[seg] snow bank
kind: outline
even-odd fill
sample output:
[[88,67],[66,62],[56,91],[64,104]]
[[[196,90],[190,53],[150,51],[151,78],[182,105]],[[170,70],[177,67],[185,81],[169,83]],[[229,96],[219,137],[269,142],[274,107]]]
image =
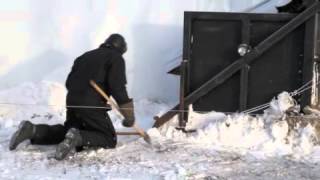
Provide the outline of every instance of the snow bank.
[[270,102],[270,107],[265,111],[263,115],[255,116],[251,116],[247,114],[232,114],[228,115],[217,112],[213,112],[205,114],[194,112],[190,106],[189,121],[187,125],[187,129],[197,129],[197,132],[188,136],[178,131],[173,127],[176,127],[178,122],[177,118],[173,119],[170,125],[165,125],[158,134],[156,129],[150,130],[150,133],[159,138],[160,134],[170,139],[183,140],[193,143],[220,149],[239,152],[244,154],[248,153],[256,156],[262,158],[273,156],[284,156],[291,155],[297,157],[303,157],[312,153],[317,143],[317,133],[315,127],[310,123],[304,127],[293,129],[287,119],[287,112],[290,111],[297,112],[300,107],[296,103],[295,101],[288,93],[284,92]]
[[[163,113],[170,109],[168,105],[146,100],[135,101],[138,124],[149,131],[154,146],[149,146],[141,138],[124,136],[120,137],[117,148],[110,150],[101,149],[84,151],[61,162],[46,158],[54,152],[55,146],[33,146],[28,142],[24,142],[13,152],[8,150],[9,139],[21,120],[28,119],[35,123],[47,123],[51,124],[62,123],[65,117],[64,98],[66,92],[63,85],[49,82],[42,82],[38,84],[26,83],[18,87],[0,92],[1,111],[0,116],[0,173],[0,179],[96,179],[203,179],[208,178],[219,179],[254,179],[258,178],[262,179],[279,178],[299,179],[306,176],[310,179],[320,179],[320,169],[317,164],[320,160],[320,147],[315,144],[316,134],[313,123],[299,128],[292,129],[292,125],[286,120],[288,111],[298,107],[288,93],[283,93],[270,102],[270,108],[265,111],[264,115],[254,117],[244,114],[226,114],[215,112],[204,114],[197,113],[190,108],[190,120],[187,125],[187,129],[198,129],[195,133],[185,134],[175,129],[177,122],[177,117],[160,129],[150,129],[153,123],[152,117]],[[119,119],[111,112],[111,117],[118,131],[130,131],[121,126]]]
[[[197,132],[187,136],[187,135],[176,130],[177,121],[176,117],[169,123],[159,130],[155,129],[150,129],[149,133],[154,139],[165,140],[184,141],[220,149],[233,150],[244,153],[257,153],[262,156],[305,155],[313,152],[315,138],[317,138],[315,128],[310,124],[300,129],[296,129],[294,133],[289,133],[290,130],[294,131],[286,119],[288,110],[293,111],[298,111],[299,107],[294,100],[288,93],[284,92],[270,102],[270,107],[266,109],[263,115],[255,116],[251,116],[247,114],[231,114],[227,115],[219,112],[213,112],[206,114],[201,114],[193,111],[190,106],[189,121],[187,125],[187,129],[196,129]],[[0,127],[11,128],[16,126],[21,120],[28,119],[32,119],[37,122],[44,122],[43,117],[46,123],[61,123],[64,121],[65,109],[65,98],[66,92],[64,86],[57,83],[43,82],[39,84],[25,83],[18,87],[6,90],[0,92],[0,103],[2,107],[0,113]],[[153,102],[146,100],[142,100],[135,102],[138,125],[148,130],[154,123],[153,116],[162,114],[168,109],[168,105]],[[124,130],[121,124],[121,120],[112,112],[109,113],[117,129]]]
[[4,117],[0,121],[0,127],[9,128],[15,127],[23,120],[31,120],[37,123],[46,123],[53,124],[59,122],[63,122],[63,117],[65,114],[65,98],[66,92],[64,86],[58,83],[46,82],[45,81],[38,84],[30,83],[24,83],[17,87],[1,91],[0,94],[0,117]]

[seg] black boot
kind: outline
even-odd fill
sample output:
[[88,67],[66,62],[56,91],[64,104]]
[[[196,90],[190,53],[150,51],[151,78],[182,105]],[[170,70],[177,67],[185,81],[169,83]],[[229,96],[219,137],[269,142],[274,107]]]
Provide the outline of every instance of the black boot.
[[74,128],[70,128],[72,129],[69,129],[66,135],[64,140],[58,145],[55,154],[55,159],[58,160],[62,160],[73,150],[77,147],[81,146],[82,144],[82,138],[79,130]]
[[34,136],[35,132],[35,125],[33,124],[29,121],[22,121],[19,125],[18,129],[13,135],[10,140],[9,149],[12,150],[16,149],[17,146],[22,142],[26,140],[30,139]]

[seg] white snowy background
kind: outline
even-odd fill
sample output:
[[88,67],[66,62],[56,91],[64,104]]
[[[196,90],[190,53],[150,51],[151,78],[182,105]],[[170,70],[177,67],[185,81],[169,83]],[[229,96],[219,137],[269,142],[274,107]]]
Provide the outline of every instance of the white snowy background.
[[124,35],[128,42],[129,49],[125,56],[127,68],[129,92],[136,99],[146,98],[165,102],[176,101],[178,96],[178,78],[165,73],[180,62],[182,53],[183,23],[183,11],[246,11],[262,2],[268,2],[254,11],[260,12],[275,12],[275,5],[283,4],[286,0],[210,0],[78,0],[56,0],[52,1],[26,0],[0,0],[1,4],[0,9],[0,89],[4,89],[18,85],[24,82],[39,82],[45,80],[63,83],[70,69],[74,59],[86,51],[96,48],[112,33],[120,33]]
[[[287,133],[291,126],[284,119],[284,111],[295,104],[287,93],[280,94],[278,98],[271,100],[270,107],[262,116],[254,117],[243,114],[224,114],[216,112],[200,114],[191,110],[188,128],[198,130],[193,134],[185,134],[175,130],[177,118],[175,118],[161,129],[150,129],[153,123],[153,116],[162,114],[177,102],[179,81],[177,77],[165,73],[180,62],[182,51],[183,11],[199,11],[256,12],[272,13],[276,12],[274,6],[286,4],[287,0],[139,0],[61,0],[50,1],[29,0],[0,0],[0,153],[0,179],[76,179],[285,179],[320,179],[320,148],[317,143],[319,137],[313,123],[297,129],[291,134]],[[129,51],[125,55],[127,65],[128,85],[129,93],[135,100],[137,120],[140,125],[147,130],[153,141],[153,146],[146,144],[141,138],[124,136],[119,138],[119,143],[116,149],[110,150],[101,149],[84,151],[64,161],[58,162],[49,158],[54,150],[55,146],[31,146],[29,142],[25,142],[12,152],[8,150],[8,143],[11,135],[22,120],[28,119],[35,123],[63,123],[65,115],[65,89],[63,85],[74,59],[86,51],[97,47],[109,35],[114,32],[123,34],[128,41]],[[110,114],[118,131],[130,131],[122,127],[119,119],[112,113]]]

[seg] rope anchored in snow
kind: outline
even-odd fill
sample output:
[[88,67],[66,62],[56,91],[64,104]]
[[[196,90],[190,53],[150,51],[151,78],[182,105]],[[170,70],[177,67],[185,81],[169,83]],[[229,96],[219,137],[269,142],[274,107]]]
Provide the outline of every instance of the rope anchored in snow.
[[[111,110],[111,108],[107,106],[88,106],[84,105],[82,106],[70,105],[64,106],[66,105],[56,105],[36,104],[16,103],[14,103],[0,102],[0,106],[34,106],[53,107],[70,108],[89,109],[100,109]],[[294,97],[300,95],[306,91],[312,88],[312,80],[311,80],[299,88],[289,93],[290,96]],[[250,114],[254,114],[254,112],[257,112],[265,109],[269,107],[270,107],[270,103],[267,103],[263,104],[241,112],[242,113]],[[190,110],[169,110],[172,112],[190,112]],[[191,110],[194,112],[203,113],[208,113],[212,111],[195,111]],[[222,113],[228,114],[232,114],[235,112],[224,112]],[[130,110],[130,108],[118,108],[121,109],[126,110]],[[320,82],[318,82],[314,85],[316,85],[320,84]]]
[[[304,84],[304,85],[290,93],[288,94],[293,97],[300,95],[306,91],[312,88],[313,84],[312,86],[312,80],[308,82]],[[242,112],[242,113],[251,114],[251,113],[263,110],[269,107],[270,107],[270,103],[267,103],[260,105],[250,109],[243,111]],[[320,82],[318,82],[314,85],[318,85]]]
[[[103,106],[75,106],[71,105],[67,106],[63,105],[54,105],[38,104],[34,104],[16,103],[1,103],[0,101],[0,106],[33,106],[37,107],[35,106],[41,107],[39,106],[46,107],[54,107],[67,108],[71,108],[88,109],[98,109],[113,110],[109,107]],[[171,110],[171,112],[191,112],[190,110]],[[209,113],[213,111],[206,111],[192,110],[192,112],[204,113]],[[131,110],[131,108],[120,108],[118,109],[125,110]],[[222,112],[225,114],[232,114],[235,112]]]

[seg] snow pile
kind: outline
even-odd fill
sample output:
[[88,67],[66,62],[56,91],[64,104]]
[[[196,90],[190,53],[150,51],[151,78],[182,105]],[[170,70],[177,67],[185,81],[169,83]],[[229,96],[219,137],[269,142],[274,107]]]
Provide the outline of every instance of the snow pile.
[[[188,125],[188,129],[198,129],[195,133],[185,134],[175,129],[177,121],[177,117],[160,129],[149,129],[148,132],[154,142],[153,146],[146,144],[141,138],[124,136],[120,137],[117,149],[109,149],[87,150],[77,154],[64,161],[60,162],[46,158],[54,152],[55,146],[33,146],[28,142],[24,142],[13,152],[8,150],[9,139],[21,120],[28,119],[35,123],[47,123],[51,124],[62,123],[65,118],[64,98],[66,93],[63,85],[49,82],[43,82],[39,84],[26,83],[12,89],[0,92],[0,103],[11,103],[11,105],[2,104],[0,116],[0,173],[0,179],[24,179],[28,180],[39,179],[259,179],[320,179],[320,168],[317,164],[320,160],[320,147],[315,144],[315,129],[313,124],[295,128],[287,121],[288,111],[296,111],[297,105],[287,93],[282,93],[270,103],[270,108],[266,110],[264,115],[255,117],[244,114],[234,114],[228,115],[216,112],[201,114],[191,111]],[[146,129],[150,128],[153,123],[153,116],[166,112],[170,106],[156,102],[152,102],[147,100],[135,101],[137,121],[139,125]],[[130,131],[122,127],[118,117],[111,112],[111,116],[118,131]]]
[[[187,129],[197,129],[197,133],[195,133],[190,137],[186,137],[186,135],[176,130],[173,125],[177,125],[177,119],[174,119],[170,126],[164,126],[161,131],[161,132],[166,138],[180,140],[185,140],[191,143],[202,144],[205,146],[211,146],[215,149],[220,149],[239,152],[244,154],[248,153],[256,156],[260,158],[264,158],[270,156],[277,156],[292,155],[296,157],[300,157],[312,153],[317,139],[315,127],[310,124],[304,127],[293,129],[292,128],[287,120],[287,112],[298,112],[300,107],[296,103],[294,99],[286,92],[284,92],[270,102],[270,107],[265,111],[263,115],[255,116],[251,116],[247,114],[234,114],[228,115],[217,112],[213,112],[206,114],[202,114],[195,112],[190,107],[189,121],[187,125]],[[149,131],[155,136],[159,137],[155,129]]]
[[[270,106],[263,115],[256,117],[241,113],[228,115],[217,112],[213,112],[206,114],[200,114],[193,111],[190,106],[189,121],[187,125],[187,129],[196,129],[197,132],[187,136],[183,133],[175,129],[178,118],[174,118],[172,123],[168,123],[159,131],[156,129],[150,129],[148,133],[155,139],[162,141],[169,139],[175,141],[185,141],[189,143],[203,144],[207,146],[211,145],[215,148],[222,149],[229,149],[244,153],[257,153],[264,156],[286,155],[293,154],[298,155],[311,154],[314,146],[316,137],[315,128],[310,124],[302,128],[295,129],[295,133],[289,133],[291,127],[286,120],[286,111],[298,111],[299,107],[294,100],[288,93],[284,92],[270,102]],[[66,92],[64,86],[58,83],[42,82],[39,84],[25,83],[18,87],[0,92],[0,103],[3,106],[0,111],[0,127],[10,128],[15,127],[21,120],[30,119],[36,123],[47,123],[51,124],[64,122],[65,112],[65,98]],[[153,116],[164,113],[168,108],[168,106],[160,103],[156,103],[146,100],[142,100],[136,103],[136,113],[138,124],[145,129],[149,129],[154,124]],[[109,112],[116,128],[121,131],[126,130],[121,124],[121,119],[112,112]]]
[[63,121],[63,117],[65,114],[65,99],[66,91],[63,85],[58,83],[46,82],[44,81],[38,84],[30,83],[24,83],[17,87],[5,90],[0,92],[0,116],[4,118],[0,122],[0,127],[3,126],[6,128],[15,127],[23,120],[31,120],[36,122],[34,123],[46,123],[53,124],[58,122],[59,123]]

